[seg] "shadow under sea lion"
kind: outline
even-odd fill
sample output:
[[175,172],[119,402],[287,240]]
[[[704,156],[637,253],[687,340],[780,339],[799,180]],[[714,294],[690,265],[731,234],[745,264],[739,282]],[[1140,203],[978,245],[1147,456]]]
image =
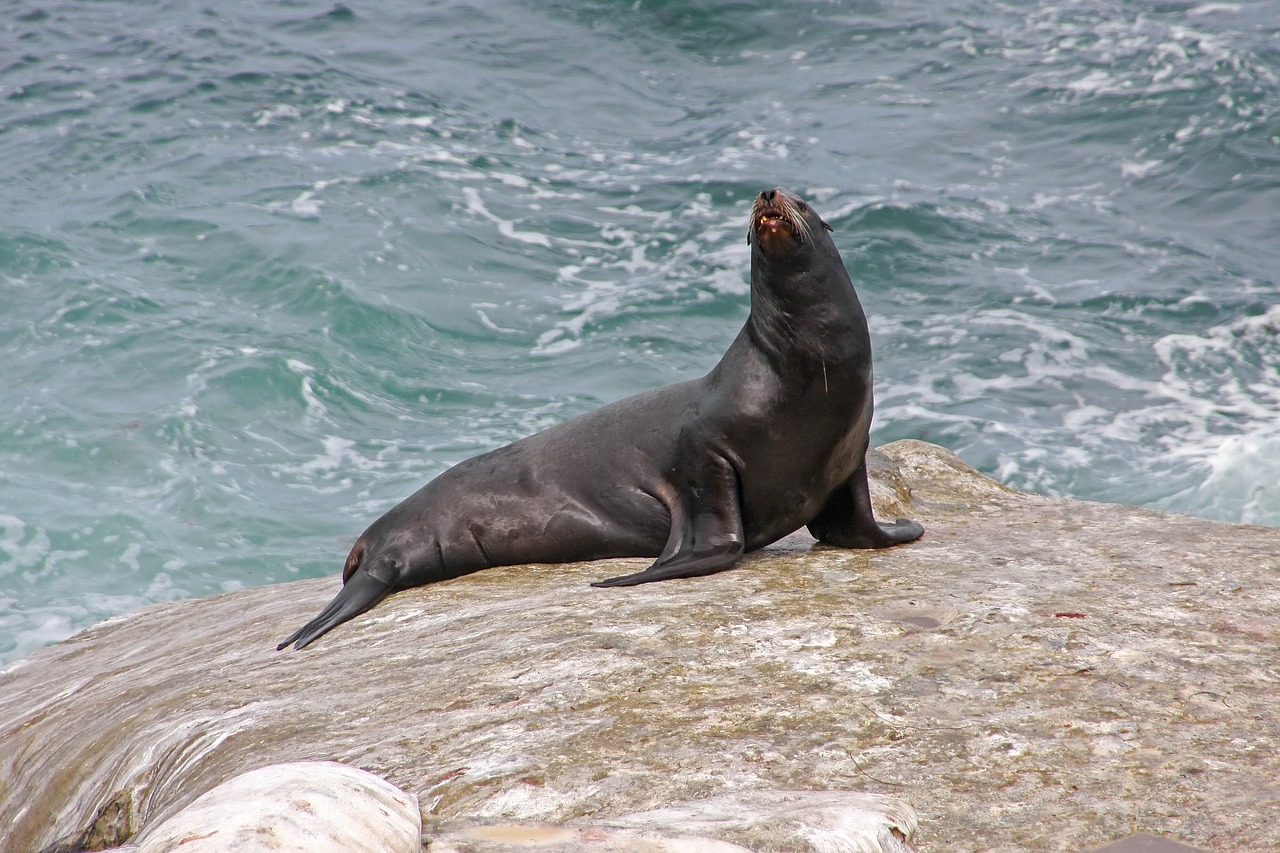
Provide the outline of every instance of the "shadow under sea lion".
[[846,548],[886,548],[918,539],[924,528],[910,519],[878,524],[872,513],[865,460],[872,416],[872,352],[865,315],[826,224],[810,205],[776,188],[759,194],[750,213],[751,312],[744,326],[718,364],[706,376],[632,396],[452,467],[379,518],[359,537],[345,563],[343,589],[323,611],[278,646],[302,648],[336,626],[368,610],[393,592],[501,565],[572,562],[617,557],[657,556],[644,571],[593,584],[613,588],[729,570],[745,551],[760,549],[805,525],[819,541]]

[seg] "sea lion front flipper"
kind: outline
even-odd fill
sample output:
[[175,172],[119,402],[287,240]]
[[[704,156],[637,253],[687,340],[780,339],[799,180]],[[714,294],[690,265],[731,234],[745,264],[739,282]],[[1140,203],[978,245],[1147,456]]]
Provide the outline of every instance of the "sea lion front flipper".
[[591,585],[597,587],[632,586],[662,580],[709,575],[731,568],[743,553],[745,540],[737,474],[732,464],[719,454],[703,449],[696,473],[685,486],[671,510],[671,532],[665,549],[652,565],[638,573],[606,579]]
[[862,549],[880,549],[910,542],[920,538],[924,531],[923,526],[913,520],[899,519],[891,524],[878,523],[875,519],[871,504],[867,479],[865,456],[863,462],[846,483],[837,489],[817,516],[807,524],[808,530],[819,541],[840,547]]

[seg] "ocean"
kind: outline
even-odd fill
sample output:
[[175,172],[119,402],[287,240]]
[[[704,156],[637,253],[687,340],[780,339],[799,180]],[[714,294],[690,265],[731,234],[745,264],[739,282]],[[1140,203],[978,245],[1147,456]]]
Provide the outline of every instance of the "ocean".
[[809,199],[829,222],[871,321],[876,375],[875,444],[910,436],[947,446],[983,472],[1020,489],[1276,527],[1280,518],[1280,2],[1256,2],[695,2],[245,2],[13,0],[0,22],[0,663],[104,619],[151,603],[339,573],[349,545],[372,519],[453,463],[629,394],[702,374],[716,362],[748,314],[746,211],[760,189],[785,185]]

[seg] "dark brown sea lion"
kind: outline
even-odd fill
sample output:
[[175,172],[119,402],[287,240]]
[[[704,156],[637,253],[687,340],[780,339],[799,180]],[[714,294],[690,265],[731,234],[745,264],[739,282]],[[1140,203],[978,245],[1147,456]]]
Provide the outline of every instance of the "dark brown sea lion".
[[301,648],[395,592],[500,565],[571,562],[613,557],[657,555],[656,562],[642,571],[593,584],[608,587],[711,574],[731,568],[745,551],[761,548],[805,525],[818,540],[846,548],[884,548],[916,540],[924,529],[914,521],[879,524],[871,512],[865,460],[872,416],[872,352],[865,315],[825,222],[804,201],[779,189],[762,191],[752,207],[748,235],[751,250],[751,316],[719,363],[704,377],[630,397],[452,467],[374,522],[356,541],[343,571],[344,587],[325,610],[279,645]]

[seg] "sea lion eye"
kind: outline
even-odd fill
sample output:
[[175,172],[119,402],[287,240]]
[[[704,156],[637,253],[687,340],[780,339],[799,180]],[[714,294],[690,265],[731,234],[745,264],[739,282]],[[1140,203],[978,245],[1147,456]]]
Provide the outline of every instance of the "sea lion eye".
[[803,212],[807,212],[809,206],[805,202],[801,201],[797,201],[796,205],[799,211]]

